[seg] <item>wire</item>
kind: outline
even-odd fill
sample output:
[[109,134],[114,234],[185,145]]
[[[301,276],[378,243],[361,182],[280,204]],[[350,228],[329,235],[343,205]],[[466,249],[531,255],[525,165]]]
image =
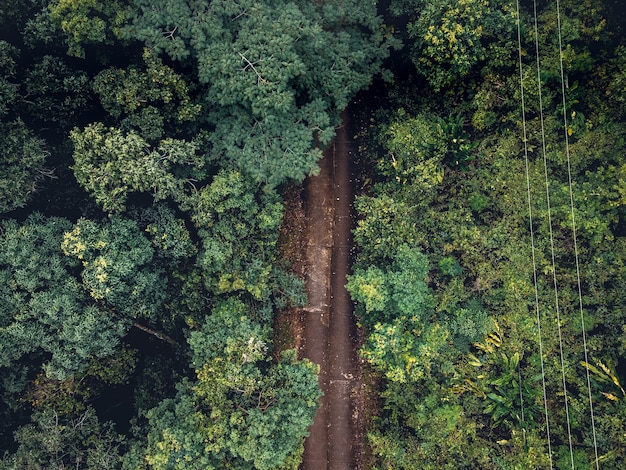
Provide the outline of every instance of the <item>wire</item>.
[[[525,101],[523,81],[522,47],[521,44],[521,21],[519,0],[516,0],[517,8],[518,51],[519,57],[520,85],[523,137],[528,202],[529,224],[531,246],[533,273],[533,280],[535,295],[535,304],[541,371],[546,430],[550,468],[553,468],[552,452],[551,445],[549,416],[547,402],[547,396],[545,374],[545,366],[543,358],[543,342],[542,338],[538,288],[535,249],[534,233],[529,170],[528,145],[526,124]],[[520,391],[520,400],[522,396],[522,392]],[[520,380],[520,388],[521,390],[521,378]]]
[[[580,313],[585,363],[589,364],[588,357],[588,351],[586,337],[584,312],[583,308],[580,269],[575,216],[572,179],[570,158],[567,114],[565,86],[565,78],[563,62],[560,5],[559,0],[556,0],[560,66],[564,130],[566,152],[571,213],[572,233],[574,247],[576,270]],[[598,449],[592,396],[589,369],[585,368],[586,374],[592,431],[596,468],[599,469]]]
[[533,0],[534,12],[535,40],[537,70],[538,90],[540,114],[541,129],[546,195],[547,211],[549,226],[549,233],[555,300],[555,305],[561,369],[564,400],[570,456],[572,470],[574,470],[574,462],[572,438],[565,370],[562,334],[561,329],[560,309],[559,304],[558,285],[556,273],[556,266],[550,202],[550,196],[547,157],[543,107],[541,83],[541,71],[539,50],[537,4],[536,0]]

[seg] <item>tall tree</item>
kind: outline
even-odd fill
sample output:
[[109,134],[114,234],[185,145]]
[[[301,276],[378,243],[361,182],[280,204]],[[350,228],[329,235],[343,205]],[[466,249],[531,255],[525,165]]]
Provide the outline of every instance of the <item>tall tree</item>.
[[38,184],[47,172],[44,167],[47,155],[44,142],[31,131],[20,117],[19,106],[22,101],[19,91],[19,80],[17,64],[19,56],[19,49],[0,39],[0,194],[0,213],[8,212],[18,207],[24,206],[38,187]]
[[194,122],[201,110],[201,105],[194,103],[190,94],[190,84],[170,67],[166,65],[150,49],[145,49],[142,56],[143,65],[124,68],[111,67],[100,72],[94,79],[94,89],[100,96],[101,104],[121,130],[128,132],[133,130],[139,133],[143,138],[152,143],[166,136],[173,136],[181,134],[185,136],[193,135],[197,129]]
[[303,439],[315,413],[320,392],[317,382],[316,367],[308,361],[297,361],[295,351],[285,351],[281,360],[275,363],[269,356],[268,331],[247,317],[245,304],[237,300],[229,300],[218,306],[206,320],[201,330],[192,332],[189,341],[193,354],[193,364],[196,369],[197,381],[183,382],[175,399],[165,400],[161,405],[149,412],[150,430],[146,459],[151,467],[184,469],[191,465],[208,469],[229,468],[296,468]]
[[84,130],[74,129],[70,134],[74,147],[74,172],[77,180],[96,200],[108,212],[119,212],[124,210],[129,195],[134,192],[150,192],[156,201],[168,198],[182,199],[186,185],[202,174],[203,162],[195,142],[168,138],[161,141],[156,146],[152,146],[140,135],[134,131],[125,132],[117,128],[106,128],[101,122],[88,126]]
[[268,298],[271,287],[272,264],[275,260],[279,226],[282,218],[283,206],[277,193],[273,190],[263,191],[255,190],[255,185],[239,171],[223,171],[216,175],[211,183],[197,192],[191,194],[186,204],[191,212],[191,218],[197,227],[199,236],[202,240],[202,249],[198,257],[198,263],[206,277],[206,287],[217,293],[237,291],[247,291],[259,300]]
[[125,1],[110,0],[99,2],[91,0],[50,0],[48,6],[50,20],[65,33],[68,49],[67,54],[81,58],[85,56],[85,46],[93,44],[110,44],[114,42],[119,29],[126,17],[127,11],[127,6]]
[[80,219],[72,230],[65,232],[62,247],[64,253],[82,263],[81,275],[84,286],[94,300],[103,301],[112,308],[114,313],[125,318],[158,317],[166,295],[166,282],[165,275],[154,261],[154,250],[150,242],[140,230],[136,222],[119,217],[115,217],[108,221],[99,223],[86,219]]
[[204,86],[205,118],[214,128],[211,137],[213,158],[228,161],[257,181],[274,186],[289,178],[300,180],[315,169],[315,163],[321,155],[314,142],[328,143],[334,134],[333,127],[338,121],[338,114],[357,91],[369,84],[387,53],[382,27],[373,3],[337,1],[320,3],[283,1],[227,0],[210,2],[167,0],[155,2],[136,0],[134,14],[122,33],[126,37],[141,40],[150,47],[194,68],[199,83]]
[[391,4],[391,12],[399,16],[404,15],[408,20],[405,33],[409,47],[409,55],[418,72],[426,78],[435,90],[439,90],[468,75],[477,65],[486,60],[487,56],[494,53],[494,48],[509,56],[505,48],[500,48],[498,42],[503,40],[508,44],[513,36],[515,21],[515,11],[511,4],[502,0],[487,2],[480,0],[437,0],[433,1],[417,0],[394,0]]
[[11,220],[3,222],[0,240],[0,274],[2,278],[1,289],[3,301],[0,313],[0,330],[2,334],[0,345],[0,367],[7,368],[13,367],[23,356],[30,356],[35,363],[45,361],[45,368],[49,375],[58,378],[64,378],[78,370],[84,369],[92,356],[105,356],[112,353],[129,326],[125,321],[113,317],[91,302],[81,283],[73,274],[79,264],[78,259],[67,258],[61,250],[61,243],[65,232],[71,230],[71,224],[65,219],[47,218],[34,213],[21,225]]

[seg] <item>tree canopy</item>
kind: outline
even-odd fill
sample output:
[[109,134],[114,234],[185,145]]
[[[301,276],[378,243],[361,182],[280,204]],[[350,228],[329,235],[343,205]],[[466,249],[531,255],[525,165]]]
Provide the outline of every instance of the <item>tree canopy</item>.
[[[406,39],[407,54],[415,68],[413,76],[391,88],[373,108],[374,119],[364,126],[360,143],[364,164],[376,170],[354,205],[360,214],[354,236],[360,251],[348,286],[368,335],[361,354],[380,375],[382,403],[368,435],[372,468],[591,468],[597,456],[602,465],[616,465],[622,454],[615,425],[624,420],[621,327],[623,323],[623,299],[615,289],[623,276],[623,216],[620,183],[624,139],[621,103],[612,84],[619,82],[622,38],[612,43],[604,15],[616,14],[607,2],[564,2],[558,18],[554,1],[537,5],[537,37],[533,7],[520,3],[521,58],[517,56],[516,6],[508,2],[398,2],[390,4]],[[400,253],[407,262],[407,246],[429,263],[410,265],[414,279],[401,275]],[[410,317],[397,301],[405,297],[414,310]],[[576,223],[576,242],[573,238],[572,214]],[[430,309],[423,301],[428,291]],[[562,47],[559,52],[559,17]],[[563,59],[563,85],[559,58]]]
[[283,214],[283,185],[297,183],[317,171],[317,162],[334,135],[340,113],[359,91],[371,84],[395,40],[388,35],[374,3],[249,0],[240,1],[144,0],[13,0],[0,7],[0,211],[6,215],[0,227],[0,333],[2,447],[1,468],[27,467],[132,468],[186,468],[190,460],[204,468],[296,468],[320,395],[316,366],[273,344],[274,314],[305,300],[304,283],[278,255],[278,234]]
[[591,0],[529,3],[500,0],[393,0],[389,2],[276,0],[5,0],[0,9],[0,468],[171,469],[297,469],[319,399],[318,368],[284,345],[297,343],[284,323],[285,309],[307,303],[297,244],[303,241],[292,229],[304,179],[314,174],[345,109],[353,113],[355,214],[353,266],[345,282],[354,302],[362,339],[360,349],[366,398],[362,468],[563,468],[618,467],[626,458],[625,298],[626,216],[626,49],[623,11],[614,0]]

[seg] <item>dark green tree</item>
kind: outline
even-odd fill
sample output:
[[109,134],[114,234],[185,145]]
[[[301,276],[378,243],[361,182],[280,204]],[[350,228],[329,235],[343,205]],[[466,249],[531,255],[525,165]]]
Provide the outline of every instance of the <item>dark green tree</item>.
[[170,0],[152,2],[137,0],[132,18],[123,31],[124,37],[142,40],[148,47],[194,68],[198,81],[203,87],[204,117],[214,128],[210,136],[213,159],[228,161],[257,181],[274,186],[290,178],[299,180],[315,170],[315,163],[322,156],[315,143],[327,144],[334,134],[333,126],[338,123],[338,115],[357,91],[369,84],[387,51],[380,20],[376,15],[375,5],[356,2],[335,1],[318,4],[307,2],[270,2],[257,0],[205,2]]
[[19,445],[15,453],[0,460],[0,468],[8,470],[18,468],[33,470],[55,469],[112,470],[120,467],[123,437],[115,432],[111,423],[100,423],[94,409],[90,407],[80,414],[71,418],[60,416],[53,409],[35,413],[31,424],[22,427],[15,432],[15,439]]
[[19,58],[19,50],[3,39],[0,43],[0,70],[2,73],[0,80],[0,116],[4,116],[8,114],[14,104],[19,98],[19,85],[17,77],[17,61]]
[[19,50],[5,41],[0,41],[0,193],[0,213],[8,212],[14,209],[25,205],[39,186],[42,179],[52,173],[44,167],[48,153],[43,140],[37,137],[27,126],[19,116],[18,108],[22,101],[19,88],[18,64]]
[[45,370],[50,376],[63,379],[77,370],[83,370],[92,356],[102,357],[111,354],[128,328],[129,324],[108,314],[91,301],[81,282],[72,275],[78,266],[78,259],[65,257],[61,249],[64,233],[73,227],[67,220],[58,218],[46,218],[34,213],[21,225],[11,220],[3,222],[0,240],[0,271],[3,306],[0,312],[0,330],[2,338],[0,345],[0,368],[12,368],[24,357],[29,357],[35,364],[45,362]]
[[65,131],[70,129],[93,107],[90,80],[84,71],[71,68],[62,58],[45,55],[26,70],[26,75],[22,87],[24,107],[29,116],[33,117],[36,122],[49,125],[59,126]]
[[0,213],[8,212],[19,207],[23,207],[32,197],[39,187],[44,178],[54,176],[53,171],[45,168],[46,158],[48,154],[44,142],[28,129],[22,120],[18,119],[12,122],[0,122]]

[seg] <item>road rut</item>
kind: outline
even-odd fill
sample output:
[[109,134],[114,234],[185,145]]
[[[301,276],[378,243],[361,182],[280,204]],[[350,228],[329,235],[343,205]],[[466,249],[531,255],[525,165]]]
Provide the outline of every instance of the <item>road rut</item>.
[[324,395],[320,400],[320,407],[310,430],[310,436],[306,439],[302,470],[353,470],[361,468],[361,432],[360,417],[361,387],[358,353],[358,333],[351,300],[345,286],[350,267],[352,215],[351,155],[353,151],[349,133],[349,116],[346,111],[342,115],[342,126],[338,128],[336,137],[320,162],[320,173],[307,181],[305,192],[306,230],[307,242],[306,246],[305,277],[309,304],[300,311],[301,334],[299,354],[320,365],[319,383]]

